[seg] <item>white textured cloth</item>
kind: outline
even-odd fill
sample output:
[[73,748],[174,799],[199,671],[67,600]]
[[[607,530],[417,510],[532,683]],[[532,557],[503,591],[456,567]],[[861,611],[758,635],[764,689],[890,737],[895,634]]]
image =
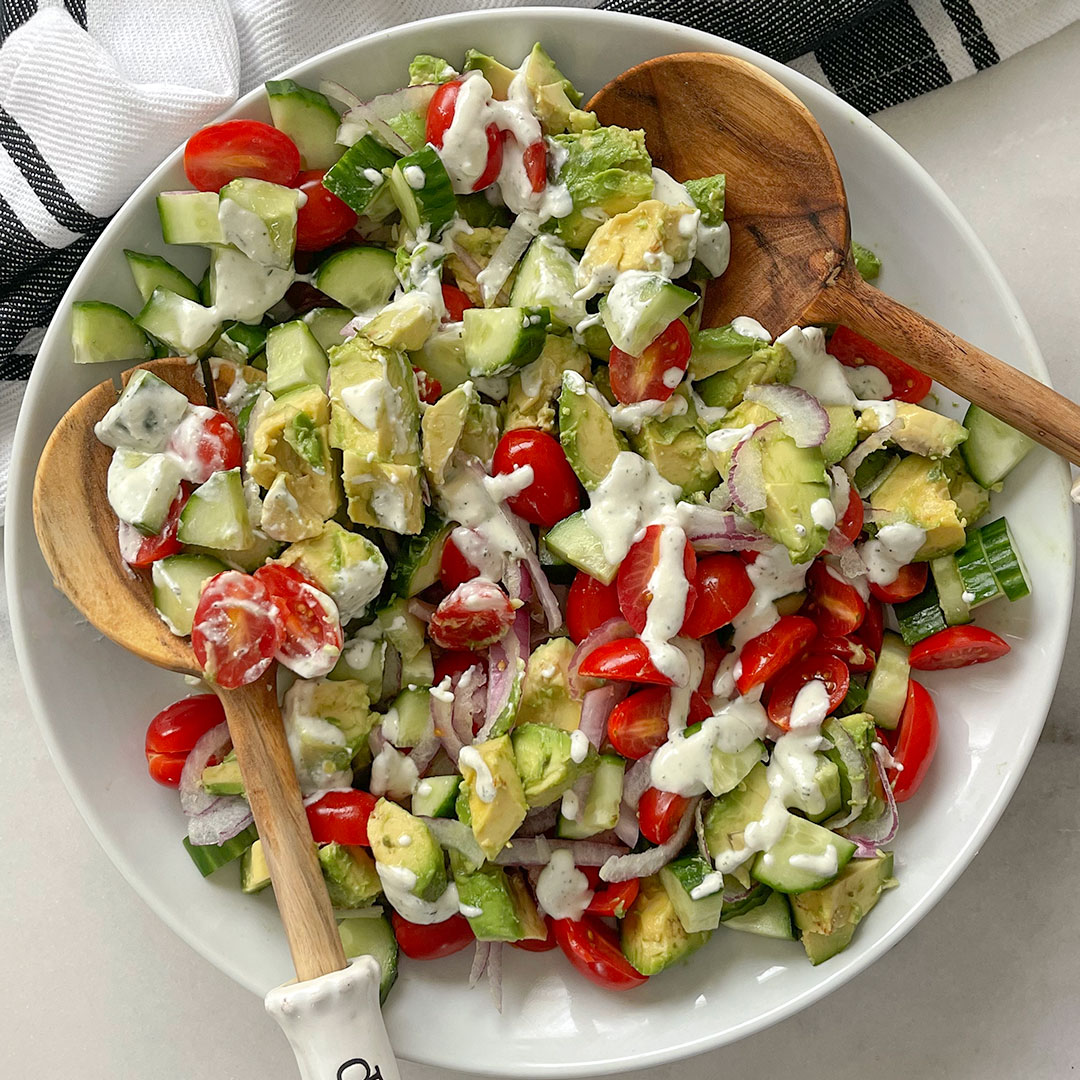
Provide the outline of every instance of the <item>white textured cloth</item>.
[[[4,506],[14,422],[37,346],[72,274],[107,221],[146,174],[173,148],[253,86],[313,54],[377,29],[457,10],[520,6],[520,0],[253,0],[66,0],[0,0],[0,368],[0,511]],[[1080,18],[1080,0],[605,0],[599,6],[663,18],[715,32],[775,56],[835,90],[865,112],[872,112],[982,70]],[[564,0],[559,6],[598,6],[585,0]]]

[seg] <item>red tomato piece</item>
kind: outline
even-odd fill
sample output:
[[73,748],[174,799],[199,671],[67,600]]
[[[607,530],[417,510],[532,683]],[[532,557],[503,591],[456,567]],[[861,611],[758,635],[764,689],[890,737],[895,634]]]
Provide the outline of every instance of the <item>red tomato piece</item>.
[[410,958],[416,960],[433,960],[451,955],[464,949],[475,940],[475,936],[465,916],[457,914],[442,922],[431,924],[418,924],[410,922],[392,910],[391,915],[392,926],[401,951]]
[[870,581],[869,588],[871,595],[884,603],[895,604],[909,600],[920,594],[925,589],[928,579],[928,563],[910,563],[900,568],[897,578],[889,585],[880,585]]
[[442,148],[446,132],[452,123],[462,80],[453,80],[441,85],[434,93],[428,107],[425,128],[426,141],[437,149]]
[[619,991],[631,989],[646,982],[648,977],[641,974],[631,965],[622,952],[616,932],[594,916],[586,915],[580,920],[559,919],[553,921],[556,940],[574,968],[591,981],[608,990]]
[[643,836],[657,845],[663,844],[673,836],[691,800],[684,796],[650,787],[642,795],[637,808],[640,829]]
[[672,680],[656,668],[651,659],[647,647],[637,638],[622,638],[600,645],[590,653],[580,665],[579,671],[582,676],[621,681],[637,682],[663,686],[673,686]]
[[912,647],[909,659],[912,669],[925,671],[958,668],[991,661],[1002,657],[1011,651],[1009,644],[995,633],[984,628],[969,625],[949,627],[922,640]]
[[[208,409],[204,416],[192,414],[177,430],[171,438],[167,448],[182,458],[189,470],[189,479],[196,484],[204,483],[215,472],[239,468],[243,457],[242,440],[232,419],[223,412]],[[199,425],[195,431],[190,426],[191,422]]]
[[345,203],[322,184],[324,172],[319,170],[310,170],[299,173],[296,184],[308,199],[297,211],[296,236],[296,249],[302,251],[320,251],[342,239],[357,223],[357,214]]
[[506,593],[491,581],[483,578],[475,578],[460,585],[441,601],[432,616],[429,626],[429,633],[432,640],[442,648],[473,650],[493,644],[504,636],[513,622],[515,611]]
[[485,660],[476,653],[463,650],[451,650],[442,652],[434,661],[433,685],[438,686],[447,675],[454,679],[461,675],[472,666],[485,664]]
[[865,618],[866,605],[854,587],[834,574],[825,562],[819,560],[812,565],[807,576],[810,598],[808,613],[815,619],[821,633],[827,637],[842,637],[857,630]]
[[637,358],[613,346],[609,356],[609,368],[612,391],[620,403],[627,404],[648,400],[666,400],[673,394],[687,368],[691,352],[691,341],[688,329],[680,319],[675,319]]
[[452,591],[465,582],[479,576],[480,571],[468,561],[449,535],[444,543],[440,559],[439,581],[447,591]]
[[305,678],[313,678],[327,674],[335,665],[342,649],[344,637],[337,607],[331,597],[321,590],[294,567],[269,562],[253,574],[266,588],[279,611],[285,634],[276,656],[279,661]]
[[691,695],[688,716],[688,724],[691,725],[698,723],[713,715],[713,710],[707,698],[700,691],[693,691]]
[[729,647],[722,645],[715,636],[710,634],[702,638],[700,642],[704,650],[704,672],[698,687],[698,693],[705,698],[711,698],[713,694],[712,686],[721,662],[726,654],[730,651]]
[[884,611],[882,603],[872,594],[866,604],[866,613],[863,623],[853,637],[858,641],[864,644],[869,651],[875,655],[880,653],[883,641],[884,625]]
[[668,715],[671,704],[671,693],[666,687],[656,686],[634,692],[616,705],[609,716],[607,728],[609,739],[618,754],[631,760],[637,760],[663,745],[668,736]]
[[823,683],[828,694],[828,710],[826,715],[833,713],[845,698],[850,684],[849,670],[843,661],[833,656],[821,655],[810,655],[794,662],[788,666],[777,676],[768,700],[768,717],[775,725],[785,730],[789,730],[792,708],[797,696],[804,686],[813,680],[818,680]]
[[835,527],[850,543],[854,543],[861,533],[865,519],[865,510],[862,500],[853,484],[849,488],[848,504],[843,516]]
[[282,644],[284,629],[281,614],[265,585],[254,577],[235,570],[228,570],[217,575],[204,584],[193,621],[192,644],[195,655],[207,678],[223,687],[234,688],[254,682],[266,672]]
[[351,789],[327,791],[321,798],[306,807],[306,813],[313,838],[318,845],[334,842],[351,846],[370,846],[367,828],[369,818],[378,800],[367,792]]
[[587,914],[603,917],[623,918],[639,893],[640,882],[637,878],[622,882],[607,884],[604,888],[599,887],[599,878],[594,893],[593,898],[586,910]]
[[697,561],[696,580],[697,599],[692,612],[682,626],[682,635],[694,638],[701,638],[728,624],[749,602],[753,593],[753,585],[745,569],[745,564],[736,556],[729,554],[714,554]]
[[576,575],[569,591],[566,610],[566,623],[569,636],[576,644],[580,644],[591,632],[612,618],[621,616],[616,582],[606,585],[580,570]]
[[547,528],[580,509],[580,491],[577,478],[567,459],[560,442],[545,432],[532,429],[515,429],[504,434],[496,447],[492,461],[493,476],[509,474],[520,468],[531,467],[534,479],[523,490],[507,498],[506,502],[513,511],[530,523]]
[[133,527],[124,522],[119,522],[120,551],[122,556],[129,565],[138,568],[146,568],[159,559],[181,552],[182,546],[177,537],[180,514],[189,496],[190,488],[182,484],[181,488],[170,507],[165,521],[159,533],[151,536],[146,536]]
[[545,952],[554,950],[558,947],[552,922],[548,917],[543,916],[548,935],[542,940],[534,939],[524,939],[510,943],[516,948],[531,952]]
[[855,368],[867,364],[878,368],[887,376],[893,391],[886,397],[912,403],[916,403],[926,397],[932,387],[932,379],[874,343],[844,326],[838,326],[828,342],[827,351],[846,366]]
[[147,729],[144,745],[150,776],[164,786],[177,787],[184,764],[189,753],[204,734],[225,721],[224,708],[214,694],[202,694],[185,698],[166,707],[152,719]]
[[523,152],[523,164],[533,192],[538,193],[545,189],[547,182],[547,152],[546,145],[542,139],[530,144]]
[[189,182],[200,191],[217,191],[232,180],[244,177],[264,180],[287,187],[295,185],[300,169],[300,153],[289,137],[269,124],[252,120],[239,119],[207,126],[188,139],[184,154],[184,166]]
[[444,305],[447,310],[448,321],[458,322],[462,320],[464,311],[474,306],[466,293],[456,286],[443,283],[441,287]]
[[902,802],[909,798],[921,785],[935,753],[939,732],[938,714],[931,695],[922,685],[913,680],[909,680],[907,696],[898,726],[895,747],[892,752],[894,758],[903,770],[890,770],[890,780],[896,802]]
[[505,139],[508,133],[501,131],[495,123],[489,123],[485,130],[488,147],[488,154],[484,169],[480,176],[473,185],[472,191],[477,192],[491,185],[497,179],[501,169],[504,151]]
[[735,681],[740,694],[745,694],[754,687],[771,679],[807,648],[817,635],[817,627],[809,618],[796,615],[787,615],[781,617],[773,627],[747,642],[740,655],[741,672]]
[[413,371],[416,378],[418,395],[425,404],[435,404],[442,395],[442,387],[440,381],[429,374],[422,369],[414,366]]
[[812,655],[824,655],[833,656],[844,662],[850,671],[865,672],[872,671],[876,663],[876,656],[863,642],[853,637],[828,637],[820,636],[812,643],[810,651]]
[[[645,629],[649,607],[653,599],[650,583],[653,575],[661,560],[662,545],[665,541],[665,532],[670,526],[652,525],[647,528],[643,537],[632,545],[619,568],[617,579],[618,598],[623,615],[637,634]],[[690,542],[684,539],[682,563],[682,572],[689,586],[684,612],[683,627],[690,617],[697,599],[696,578],[697,559]]]

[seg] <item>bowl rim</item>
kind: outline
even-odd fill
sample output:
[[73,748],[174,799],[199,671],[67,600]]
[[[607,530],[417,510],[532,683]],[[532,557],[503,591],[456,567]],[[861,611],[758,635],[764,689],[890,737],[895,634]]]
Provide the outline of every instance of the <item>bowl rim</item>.
[[[929,202],[950,221],[990,282],[1022,346],[1022,357],[1031,373],[1049,385],[1049,372],[1030,327],[1003,275],[978,236],[927,171],[888,134],[853,107],[799,71],[738,44],[697,29],[644,16],[591,8],[532,6],[465,11],[415,20],[352,39],[291,66],[275,77],[304,79],[311,70],[360,48],[409,36],[433,26],[499,20],[569,23],[598,20],[630,25],[645,34],[659,27],[684,39],[688,48],[740,56],[790,85],[798,96],[821,97],[844,118],[859,126],[859,136],[906,173],[919,191],[919,200]],[[747,1037],[772,1026],[828,995],[868,968],[897,943],[939,902],[977,853],[1009,803],[1027,767],[1043,727],[1061,669],[1068,634],[1074,581],[1074,526],[1070,516],[1065,566],[1069,573],[1043,666],[1051,674],[1031,696],[1032,712],[1043,719],[1028,727],[994,796],[971,825],[966,838],[934,884],[854,960],[823,975],[821,981],[737,1026],[650,1051],[576,1064],[514,1064],[514,1074],[524,1077],[591,1076],[656,1066],[691,1057]],[[30,500],[34,478],[17,464],[25,458],[32,412],[38,396],[44,365],[35,364],[26,388],[13,443],[4,534],[7,594],[16,657],[32,711],[51,757],[72,800],[98,843],[132,888],[181,940],[236,982],[261,996],[262,992],[231,959],[211,951],[184,923],[159,908],[137,862],[111,840],[108,829],[81,787],[76,763],[68,754],[46,707],[45,674],[35,665],[27,621],[18,585],[25,559],[40,558],[31,525]],[[122,227],[132,207],[158,191],[158,176],[181,158],[183,143],[164,158],[125,200],[84,259],[57,307],[60,313],[81,293],[100,251],[112,248],[112,235]],[[211,122],[248,115],[262,102],[263,86],[259,83]],[[56,349],[62,320],[53,317],[38,351],[46,357]],[[489,1061],[473,1062],[467,1068],[477,1075],[506,1076],[505,1068]],[[412,1055],[407,1047],[394,1050],[401,1058],[425,1065],[447,1067],[438,1056]],[[1059,476],[1068,479],[1068,466],[1058,458]]]

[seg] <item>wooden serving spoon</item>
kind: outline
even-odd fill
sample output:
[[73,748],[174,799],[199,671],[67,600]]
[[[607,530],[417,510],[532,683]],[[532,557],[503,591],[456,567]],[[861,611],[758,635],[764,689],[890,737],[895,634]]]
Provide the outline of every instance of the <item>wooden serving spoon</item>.
[[[348,967],[312,839],[278,704],[274,665],[260,680],[236,690],[212,686],[224,708],[246,792],[266,857],[275,895],[299,982],[271,991],[267,1003],[293,1045],[304,1077],[332,1076],[345,1061],[362,1062],[387,1080],[399,1077],[378,1003],[379,965],[372,957],[362,957]],[[203,676],[189,640],[172,634],[158,615],[152,600],[148,571],[135,571],[120,558],[115,516],[107,500],[106,477],[113,451],[95,437],[94,426],[117,400],[117,387],[109,380],[89,391],[66,413],[49,438],[38,465],[33,495],[33,516],[39,544],[56,584],[94,627],[117,644],[154,665],[183,674]],[[186,395],[193,404],[206,405],[206,397],[194,367],[179,357],[142,364]],[[359,1043],[367,1049],[365,1058],[353,1053]]]
[[710,53],[685,53],[656,58],[628,70],[604,86],[588,104],[604,124],[644,130],[653,163],[680,181],[724,172],[727,176],[725,218],[731,230],[731,264],[722,277],[710,284],[705,297],[703,326],[724,325],[740,314],[753,316],[775,335],[793,325],[844,324],[1072,462],[1080,465],[1080,406],[863,282],[852,262],[847,198],[839,168],[823,132],[806,106],[778,81],[751,64],[734,57]]

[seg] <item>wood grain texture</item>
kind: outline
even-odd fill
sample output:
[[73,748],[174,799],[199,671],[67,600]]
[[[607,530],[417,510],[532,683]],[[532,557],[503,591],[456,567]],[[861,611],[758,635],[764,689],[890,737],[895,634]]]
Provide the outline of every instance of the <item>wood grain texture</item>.
[[731,263],[724,275],[708,286],[702,323],[706,326],[724,325],[737,315],[753,315],[775,336],[794,324],[843,323],[1074,463],[1080,464],[1080,406],[861,281],[851,260],[848,208],[842,178],[829,144],[809,110],[781,84],[746,61],[716,54],[687,53],[654,59],[629,70],[605,86],[589,103],[603,123],[643,129],[655,164],[681,181],[724,171],[727,177],[725,217],[732,233]]

